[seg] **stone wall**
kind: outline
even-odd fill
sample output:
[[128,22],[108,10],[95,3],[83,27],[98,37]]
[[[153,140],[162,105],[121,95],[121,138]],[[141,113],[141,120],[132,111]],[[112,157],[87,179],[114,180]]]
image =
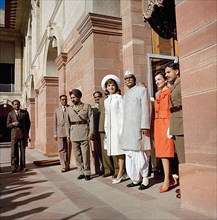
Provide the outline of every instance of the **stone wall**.
[[180,55],[181,79],[182,91],[185,141],[186,163],[180,166],[181,196],[181,206],[211,217],[216,217],[217,213],[216,182],[216,166],[217,162],[216,147],[216,140],[217,98],[216,80],[217,40],[217,2],[210,0],[205,1],[201,0],[196,1],[186,0],[176,5],[177,26]]

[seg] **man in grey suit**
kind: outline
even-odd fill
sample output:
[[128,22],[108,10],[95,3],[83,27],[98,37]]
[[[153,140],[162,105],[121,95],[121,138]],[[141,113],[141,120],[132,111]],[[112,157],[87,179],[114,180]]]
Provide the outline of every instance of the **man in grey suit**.
[[149,110],[150,104],[150,100],[148,94],[147,88],[136,85],[136,78],[134,74],[130,71],[126,71],[124,75],[125,83],[129,90],[125,94],[123,98],[123,120],[122,143],[122,148],[125,152],[126,156],[126,170],[128,175],[133,182],[127,185],[129,188],[140,184],[139,190],[143,190],[148,186],[149,182],[148,177],[149,163],[150,149],[151,151],[150,140],[150,114]]
[[94,140],[93,137],[93,116],[91,107],[89,104],[85,104],[81,102],[81,100],[82,94],[80,90],[76,89],[72,89],[69,93],[73,105],[68,107],[67,112],[66,128],[67,136],[68,140],[72,140],[72,147],[76,162],[76,164],[79,170],[79,175],[77,179],[81,179],[90,180],[90,173],[91,175],[90,166],[90,151],[89,140]]
[[60,105],[54,112],[53,126],[54,130],[54,137],[57,142],[58,140],[58,148],[59,156],[61,167],[61,172],[65,172],[69,170],[71,168],[69,167],[70,161],[70,147],[68,142],[67,139],[65,127],[66,114],[66,110],[68,107],[67,100],[67,96],[65,95],[61,95],[60,98],[61,107]]
[[[8,113],[7,122],[7,128],[11,129],[11,163],[12,173],[16,173],[18,171],[18,167],[20,171],[24,171],[26,170],[25,157],[25,149],[27,145],[29,136],[29,132],[31,124],[29,116],[29,114],[26,110],[20,109],[20,101],[15,99],[12,103],[14,110]],[[19,150],[20,152],[20,162],[19,159]],[[20,163],[20,169],[19,166],[19,161]]]

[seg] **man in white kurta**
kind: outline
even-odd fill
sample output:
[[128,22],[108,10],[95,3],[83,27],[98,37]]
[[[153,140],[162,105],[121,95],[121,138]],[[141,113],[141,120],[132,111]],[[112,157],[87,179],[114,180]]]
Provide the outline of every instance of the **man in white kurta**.
[[136,78],[134,74],[130,71],[126,71],[124,75],[125,83],[129,90],[125,94],[123,98],[123,128],[121,140],[122,148],[125,152],[126,156],[126,169],[128,175],[133,182],[127,185],[129,187],[140,185],[139,189],[141,190],[146,188],[149,184],[148,175],[149,164],[150,148],[150,109],[149,111],[150,103],[147,88],[136,85]]

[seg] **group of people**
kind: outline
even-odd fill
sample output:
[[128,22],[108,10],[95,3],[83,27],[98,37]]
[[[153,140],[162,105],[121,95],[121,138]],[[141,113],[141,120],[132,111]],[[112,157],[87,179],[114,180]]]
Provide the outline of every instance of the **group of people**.
[[[79,89],[73,89],[68,92],[73,105],[68,105],[67,99],[67,95],[60,95],[60,106],[55,110],[53,124],[55,141],[58,141],[58,149],[61,167],[61,171],[66,173],[70,168],[70,157],[72,149],[79,172],[78,180],[82,179],[91,180],[90,159],[90,147],[97,157],[100,168],[98,173],[104,177],[113,176],[112,184],[118,184],[128,177],[133,181],[127,187],[139,186],[140,190],[146,189],[149,184],[149,179],[148,177],[152,142],[151,135],[153,132],[155,153],[157,158],[161,158],[164,172],[164,180],[163,184],[160,188],[160,193],[168,191],[174,183],[170,166],[170,159],[174,157],[175,151],[178,156],[179,163],[185,163],[183,123],[182,118],[182,106],[180,80],[180,73],[178,63],[173,63],[166,66],[164,71],[160,70],[155,73],[155,80],[158,90],[154,104],[154,129],[151,129],[150,104],[150,98],[146,86],[137,84],[135,74],[127,69],[124,75],[124,81],[129,90],[122,96],[120,90],[121,85],[120,80],[117,76],[111,74],[107,75],[102,79],[101,86],[104,91],[104,95],[99,91],[94,92],[93,96],[95,101],[95,105],[86,104],[81,101],[82,93]],[[8,114],[7,123],[7,127],[11,129],[12,145],[11,157],[12,173],[17,172],[19,164],[19,146],[21,150],[20,169],[25,169],[25,147],[27,143],[30,126],[30,121],[28,112],[20,109],[20,103],[17,99],[13,101],[14,110]]]
[[[104,91],[104,95],[99,91],[94,92],[93,96],[95,101],[93,106],[86,104],[81,101],[82,93],[79,89],[72,89],[69,93],[72,103],[71,107],[61,102],[62,106],[66,106],[66,113],[63,114],[63,107],[59,107],[55,112],[54,121],[55,138],[59,137],[62,140],[58,142],[62,172],[69,170],[69,159],[67,162],[67,146],[71,142],[73,152],[79,172],[77,179],[81,179],[90,180],[90,146],[98,160],[100,168],[98,173],[104,177],[113,176],[112,184],[117,184],[128,177],[133,181],[126,186],[130,187],[139,186],[140,191],[148,187],[149,181],[148,177],[152,142],[150,135],[153,131],[155,152],[157,158],[161,158],[164,172],[164,181],[162,187],[160,187],[160,192],[167,192],[175,182],[171,170],[170,160],[177,152],[179,163],[185,162],[183,125],[182,118],[182,108],[179,65],[175,62],[166,66],[165,70],[157,71],[155,75],[155,82],[158,88],[154,105],[154,130],[151,129],[150,104],[150,98],[146,86],[137,84],[135,74],[127,70],[124,75],[124,80],[128,90],[123,97],[120,93],[120,79],[115,75],[109,74],[102,79],[101,86]],[[64,130],[64,137],[60,137],[57,133],[59,127]],[[64,94],[60,98],[68,99]],[[58,112],[60,116],[58,123]]]

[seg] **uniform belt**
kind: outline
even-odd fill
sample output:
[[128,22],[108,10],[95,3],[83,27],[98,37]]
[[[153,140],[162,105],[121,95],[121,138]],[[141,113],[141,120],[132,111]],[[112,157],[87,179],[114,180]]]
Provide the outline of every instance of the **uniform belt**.
[[172,113],[181,111],[182,109],[182,105],[178,106],[174,106],[170,108],[170,112]]
[[86,119],[85,121],[75,121],[71,122],[71,125],[78,125],[83,124],[87,124],[87,123]]

